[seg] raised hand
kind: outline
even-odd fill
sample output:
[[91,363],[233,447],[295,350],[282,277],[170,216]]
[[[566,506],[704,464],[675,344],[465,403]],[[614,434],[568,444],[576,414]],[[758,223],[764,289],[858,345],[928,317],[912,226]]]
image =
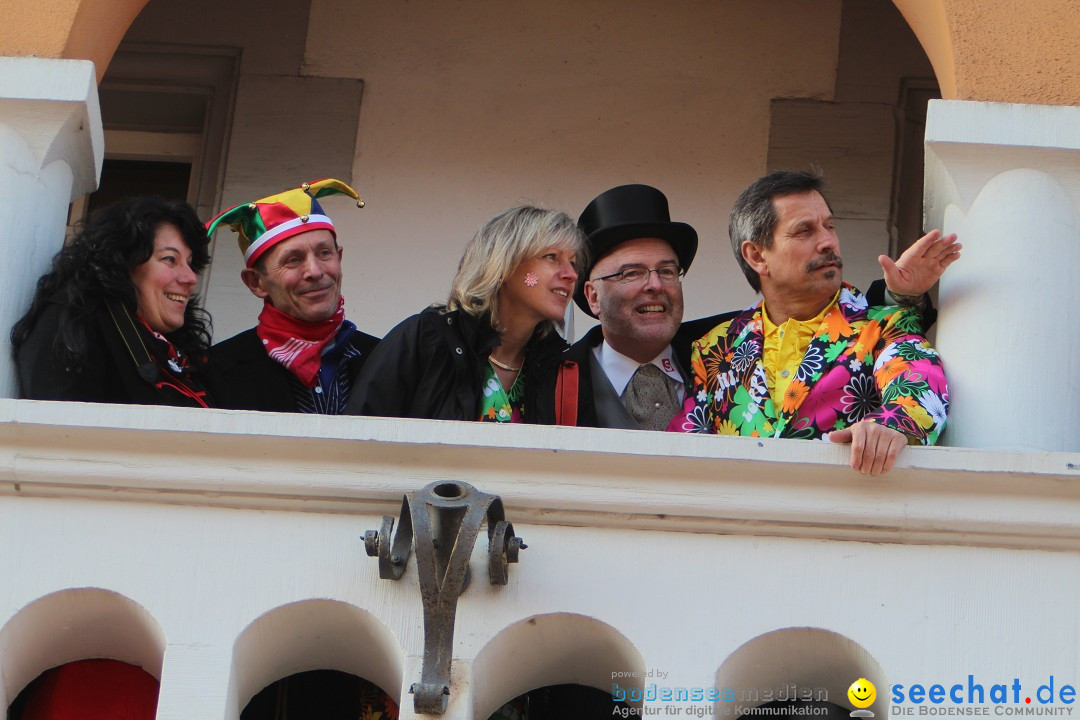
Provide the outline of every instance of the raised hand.
[[920,296],[927,292],[939,279],[947,267],[959,258],[962,247],[955,234],[943,235],[940,230],[932,230],[917,241],[902,254],[895,262],[886,255],[880,255],[878,259],[882,267],[887,286],[892,293],[903,296]]

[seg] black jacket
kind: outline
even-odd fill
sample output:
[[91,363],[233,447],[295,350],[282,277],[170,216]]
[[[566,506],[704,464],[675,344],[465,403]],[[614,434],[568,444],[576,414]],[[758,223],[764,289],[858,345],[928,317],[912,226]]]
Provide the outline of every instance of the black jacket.
[[[602,328],[598,325],[594,327],[567,351],[565,359],[578,364],[578,426],[601,427],[596,406],[592,367],[595,358],[591,350],[603,342]],[[674,357],[688,391],[694,382],[690,362],[693,343],[719,324],[731,319],[742,311],[734,311],[682,323],[671,342]],[[885,295],[886,285],[880,278],[872,283],[866,295],[869,304],[873,306],[894,304]],[[928,296],[924,296],[924,307],[922,311],[925,329],[929,329],[935,322],[937,314]]]
[[[499,343],[499,336],[486,316],[478,318],[461,311],[432,307],[406,319],[388,333],[368,361],[352,393],[346,410],[347,414],[474,421],[480,418],[483,379],[488,356]],[[523,420],[529,423],[550,424],[554,422],[554,389],[558,362],[567,345],[556,333],[534,339],[526,347],[524,372],[525,390]]]
[[[204,391],[204,380],[198,372],[189,372],[183,381],[174,383],[176,376],[165,376],[160,371],[151,379],[144,379],[113,318],[103,305],[94,315],[86,331],[87,355],[80,367],[70,367],[55,350],[54,342],[59,332],[59,324],[62,307],[59,303],[49,301],[16,355],[21,397],[28,399],[199,407],[198,403],[177,389],[183,383],[195,391]],[[155,347],[155,342],[140,323],[134,322],[130,330],[138,349]],[[205,393],[202,399],[213,407],[213,401]],[[121,312],[120,322],[131,320]]]
[[[294,394],[290,371],[269,357],[256,331],[252,328],[211,347],[207,381],[218,407],[224,408],[280,412],[299,412]],[[349,341],[361,354],[350,361],[349,368],[353,394],[362,367],[380,341],[376,338],[356,330]]]

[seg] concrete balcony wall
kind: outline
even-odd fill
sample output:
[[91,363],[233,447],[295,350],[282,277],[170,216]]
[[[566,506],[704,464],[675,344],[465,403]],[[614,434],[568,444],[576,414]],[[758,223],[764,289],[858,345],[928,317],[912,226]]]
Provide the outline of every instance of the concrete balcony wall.
[[[484,718],[494,705],[528,688],[558,682],[701,688],[732,682],[822,687],[841,704],[848,685],[862,675],[878,684],[877,717],[888,712],[888,684],[964,681],[970,673],[988,685],[1018,678],[1031,692],[1050,677],[1076,679],[1080,615],[1073,606],[1080,584],[1080,454],[1015,453],[949,448],[906,448],[896,469],[885,478],[865,478],[846,468],[846,449],[822,443],[367,418],[344,418],[1,400],[0,413],[0,692],[8,701],[51,661],[7,641],[41,599],[74,588],[97,588],[127,598],[151,617],[165,639],[158,718],[235,718],[254,692],[283,674],[317,666],[363,673],[402,701],[402,718],[413,717],[408,687],[419,679],[423,643],[421,602],[413,560],[400,581],[379,580],[377,563],[363,552],[362,533],[400,509],[401,495],[435,480],[462,480],[504,498],[508,518],[528,544],[505,587],[488,585],[484,542],[474,549],[470,583],[458,605],[449,718]],[[784,652],[769,651],[780,630]]]

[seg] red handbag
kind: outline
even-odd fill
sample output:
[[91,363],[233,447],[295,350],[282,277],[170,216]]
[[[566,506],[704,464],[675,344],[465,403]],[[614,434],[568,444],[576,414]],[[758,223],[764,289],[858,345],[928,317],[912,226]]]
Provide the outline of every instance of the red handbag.
[[559,425],[576,426],[578,414],[578,393],[579,367],[577,363],[572,361],[563,361],[559,367],[555,393],[556,397],[555,414],[555,423]]

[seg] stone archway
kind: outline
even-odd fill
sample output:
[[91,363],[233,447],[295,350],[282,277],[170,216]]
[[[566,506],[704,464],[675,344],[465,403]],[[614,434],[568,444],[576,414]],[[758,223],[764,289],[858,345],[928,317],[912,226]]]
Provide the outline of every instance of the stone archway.
[[311,599],[292,603],[275,608],[256,618],[240,634],[235,642],[228,717],[235,718],[257,692],[276,680],[302,672],[322,669],[339,670],[369,681],[381,688],[394,700],[398,701],[403,675],[403,652],[397,640],[381,622],[366,610],[343,602],[325,599]]
[[0,708],[4,709],[27,684],[45,670],[68,662],[89,658],[110,658],[139,666],[158,679],[161,675],[166,641],[163,629],[144,607],[123,595],[101,588],[77,588],[58,591],[33,601],[13,616],[0,630],[0,678]]
[[[716,685],[721,697],[716,706],[716,715],[726,714],[738,705],[753,706],[779,701],[828,702],[846,705],[848,687],[857,680],[865,677],[883,690],[889,686],[882,666],[867,650],[846,636],[826,629],[810,627],[791,627],[771,631],[752,638],[731,653],[716,671]],[[887,693],[880,692],[871,708],[878,718],[886,715],[888,701]]]
[[613,681],[625,689],[637,689],[637,699],[627,704],[639,709],[646,668],[643,658],[631,642],[618,630],[597,619],[573,613],[553,613],[531,617],[504,628],[486,644],[473,662],[472,671],[474,718],[486,718],[506,701],[534,688],[570,683],[610,691]]
[[[9,0],[9,7],[5,8],[5,19],[0,24],[0,56],[33,56],[55,58],[92,60],[95,65],[97,80],[100,81],[119,43],[136,17],[149,0]],[[30,27],[34,28],[33,33],[25,30]]]
[[922,0],[893,0],[922,45],[934,68],[944,99],[951,99],[1056,105],[1080,105],[1080,8],[1068,2],[1018,3],[1007,0],[945,0],[933,3]]

